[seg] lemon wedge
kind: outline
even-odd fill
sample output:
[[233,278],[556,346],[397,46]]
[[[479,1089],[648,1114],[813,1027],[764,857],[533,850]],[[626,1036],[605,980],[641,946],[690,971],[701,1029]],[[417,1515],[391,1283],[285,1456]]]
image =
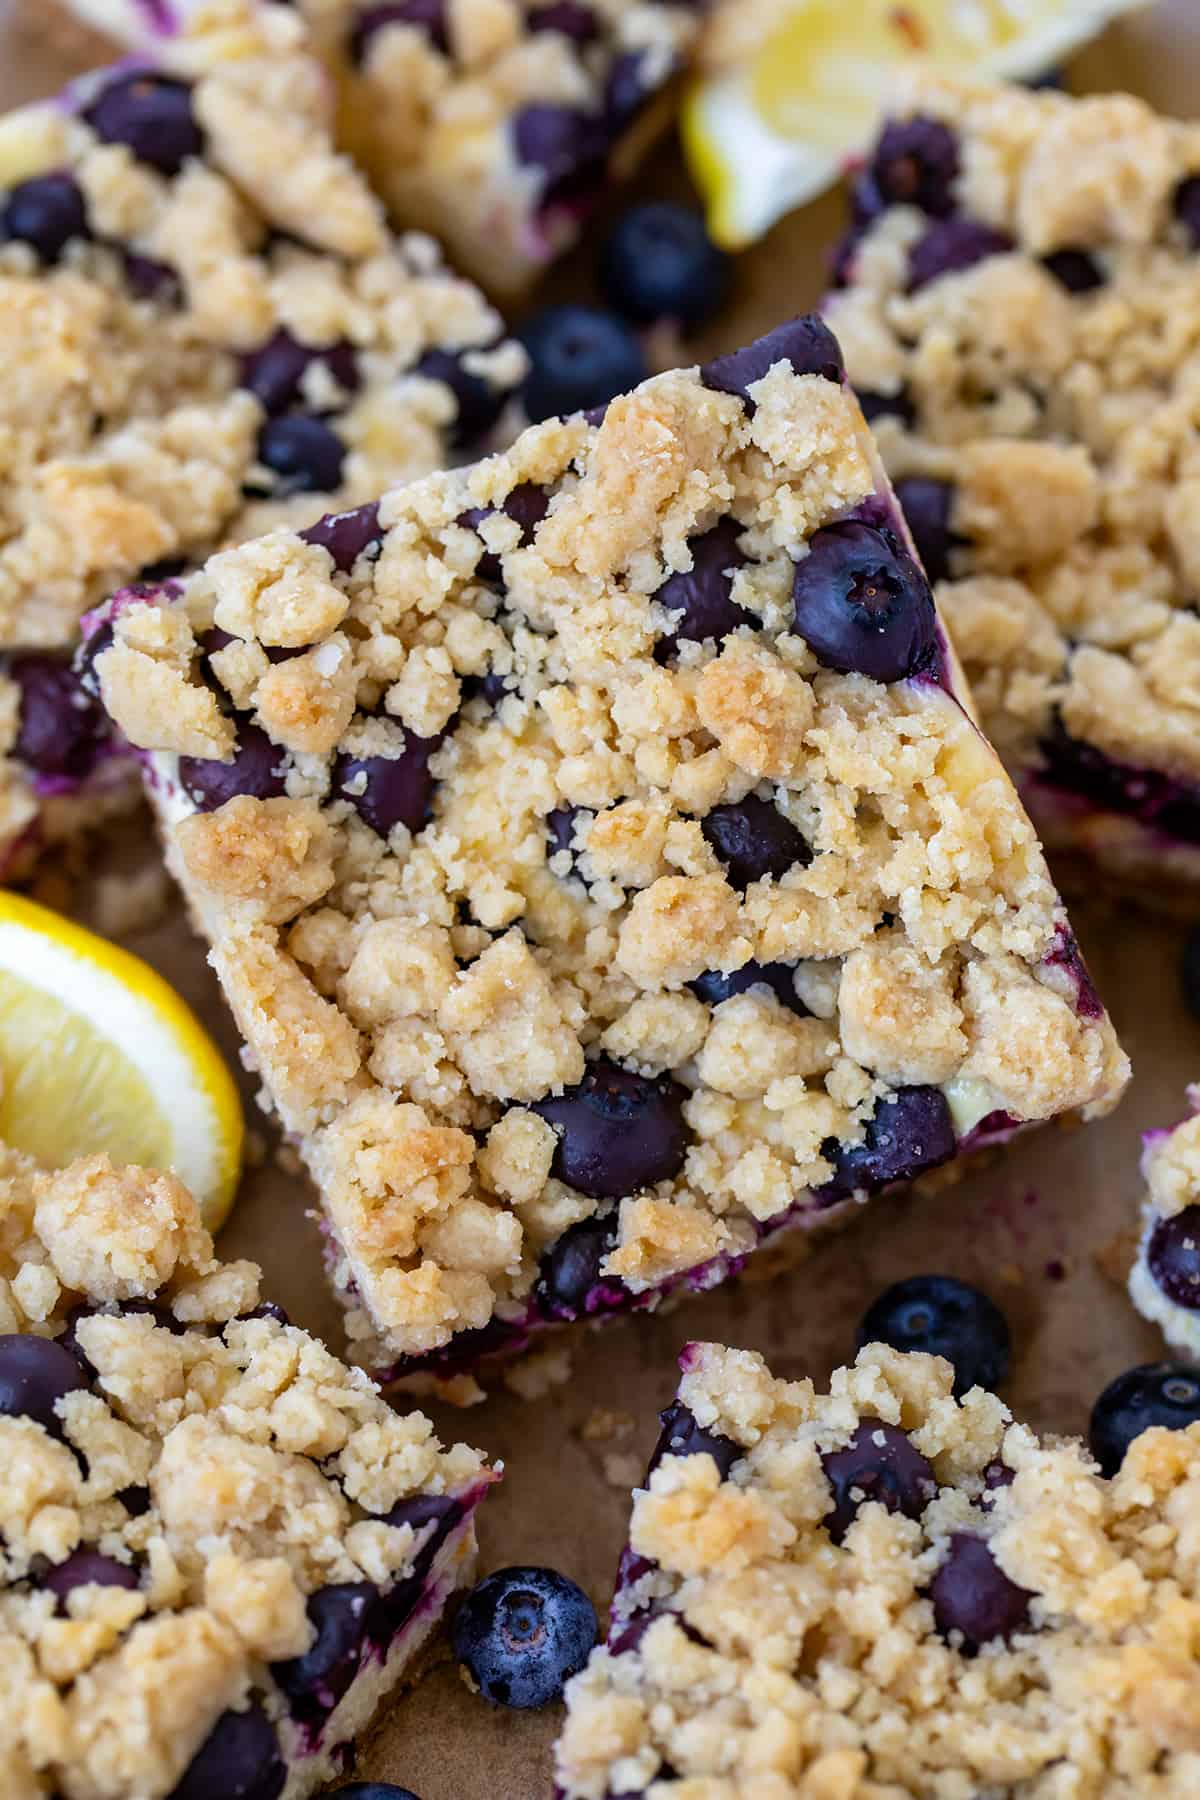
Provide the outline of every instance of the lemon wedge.
[[744,10],[741,0],[726,0],[710,31],[703,72],[692,85],[684,103],[683,136],[694,177],[706,201],[710,234],[723,247],[736,250],[762,235],[776,220],[832,183],[850,158],[864,153],[903,67],[916,65],[977,79],[1024,79],[1045,71],[1119,15],[1144,4],[1145,0],[885,0],[777,0]]
[[50,1167],[60,1167],[78,1156],[107,1151],[116,1161],[173,1170],[194,1193],[210,1231],[221,1225],[233,1202],[240,1166],[244,1127],[238,1092],[221,1054],[181,998],[144,962],[65,918],[14,894],[0,891],[0,1137]]

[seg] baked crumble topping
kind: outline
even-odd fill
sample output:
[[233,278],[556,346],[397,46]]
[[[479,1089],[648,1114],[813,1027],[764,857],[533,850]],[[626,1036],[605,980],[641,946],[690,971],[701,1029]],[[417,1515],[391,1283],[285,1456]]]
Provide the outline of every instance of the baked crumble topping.
[[1194,1356],[1200,1347],[1200,1089],[1192,1085],[1187,1092],[1192,1115],[1172,1129],[1147,1132],[1143,1140],[1142,1172],[1145,1184],[1141,1210],[1141,1239],[1129,1277],[1129,1291],[1138,1310],[1159,1326],[1170,1343]]
[[1191,1794],[1200,1771],[1195,1702],[1194,1516],[1200,1473],[1200,1428],[1145,1431],[1111,1481],[1101,1477],[1080,1443],[1038,1437],[981,1387],[954,1400],[952,1367],[941,1359],[870,1344],[818,1394],[811,1380],[777,1380],[757,1353],[701,1343],[684,1351],[682,1380],[644,1488],[637,1490],[607,1644],[568,1688],[568,1716],[557,1751],[560,1792],[570,1800],[687,1794],[690,1800],[802,1796],[830,1800],[973,1800],[973,1796],[1072,1795],[1091,1800]]

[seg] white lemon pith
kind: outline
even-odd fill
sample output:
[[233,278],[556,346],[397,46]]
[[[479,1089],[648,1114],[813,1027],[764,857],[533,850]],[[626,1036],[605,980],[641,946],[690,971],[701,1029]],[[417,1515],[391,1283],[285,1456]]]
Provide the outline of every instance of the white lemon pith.
[[183,1000],[146,963],[57,914],[12,894],[0,894],[0,1137],[49,1166],[61,1166],[80,1155],[107,1152],[117,1161],[173,1170],[194,1191],[209,1229],[216,1229],[231,1207],[239,1172],[244,1128],[238,1092],[223,1058]]
[[984,79],[1023,79],[1043,72],[1121,13],[1134,10],[1146,0],[910,0],[901,7],[888,0],[791,0],[764,8],[765,24],[741,50],[735,39],[727,56],[714,33],[714,66],[693,84],[684,108],[684,137],[694,176],[706,200],[710,233],[725,248],[736,249],[761,236],[776,220],[832,183],[849,159],[864,152],[903,68],[916,65]]

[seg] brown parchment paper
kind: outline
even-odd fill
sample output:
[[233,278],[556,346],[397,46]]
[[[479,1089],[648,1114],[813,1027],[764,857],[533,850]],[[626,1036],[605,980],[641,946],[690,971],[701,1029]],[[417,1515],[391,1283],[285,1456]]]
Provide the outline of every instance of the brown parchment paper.
[[[1016,1355],[1005,1398],[1038,1429],[1082,1432],[1094,1396],[1120,1370],[1163,1353],[1157,1335],[1137,1319],[1109,1270],[1121,1264],[1137,1202],[1139,1133],[1182,1116],[1185,1083],[1200,1076],[1200,1027],[1181,1005],[1178,970],[1183,930],[1095,900],[1073,908],[1080,939],[1135,1065],[1134,1085],[1113,1119],[1083,1130],[1045,1129],[929,1200],[887,1199],[777,1282],[753,1278],[668,1313],[575,1336],[569,1379],[534,1403],[503,1390],[466,1414],[431,1408],[443,1435],[466,1435],[506,1466],[506,1481],[482,1511],[482,1568],[525,1562],[553,1564],[582,1583],[603,1615],[628,1516],[628,1493],[656,1434],[655,1415],[673,1393],[677,1352],[688,1337],[711,1337],[762,1350],[781,1374],[822,1379],[852,1353],[856,1321],[878,1290],[907,1273],[949,1271],[988,1289],[1012,1322]],[[544,1800],[551,1788],[549,1753],[559,1709],[528,1715],[494,1710],[470,1694],[447,1662],[396,1703],[360,1752],[357,1777],[397,1781],[426,1800]],[[266,1267],[268,1292],[299,1322],[340,1343],[337,1313],[324,1288],[306,1184],[280,1166],[246,1080],[248,1122],[265,1138],[266,1159],[246,1173],[239,1204],[220,1241],[226,1254],[255,1256]],[[1073,87],[1128,87],[1178,115],[1200,112],[1200,9],[1194,0],[1163,0],[1111,30],[1071,65]],[[818,299],[826,249],[841,224],[841,200],[832,195],[786,221],[739,262],[736,301],[696,346],[697,356],[732,347]],[[47,0],[0,0],[0,105],[51,92],[81,61],[37,27]],[[200,946],[174,904],[161,921],[123,940],[157,966],[199,1011],[236,1067],[237,1041]],[[95,864],[88,876],[55,867],[39,880],[43,897],[90,915]],[[683,176],[668,146],[640,180],[645,193],[680,192]],[[144,819],[125,832],[106,860],[123,868],[153,855]],[[555,294],[589,294],[592,256],[582,254],[552,282]]]

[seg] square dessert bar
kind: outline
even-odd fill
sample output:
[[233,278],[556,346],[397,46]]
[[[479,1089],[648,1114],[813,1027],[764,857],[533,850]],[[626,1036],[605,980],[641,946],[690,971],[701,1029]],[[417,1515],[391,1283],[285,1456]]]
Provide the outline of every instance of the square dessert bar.
[[1200,1359],[1200,1087],[1187,1090],[1193,1115],[1172,1129],[1145,1133],[1142,1170],[1147,1185],[1142,1207],[1142,1234],[1129,1281],[1130,1294],[1138,1310],[1161,1329],[1168,1342],[1191,1357]]
[[421,1414],[397,1415],[360,1370],[350,1369],[259,1294],[260,1271],[250,1262],[218,1262],[191,1195],[171,1176],[91,1158],[47,1175],[14,1152],[0,1149],[0,1692],[0,1788],[14,1800],[56,1795],[63,1800],[301,1800],[341,1771],[384,1696],[414,1674],[451,1594],[473,1578],[475,1509],[496,1476],[470,1448],[443,1449]]
[[356,1355],[377,1371],[454,1373],[552,1323],[653,1305],[672,1290],[711,1288],[787,1227],[825,1225],[874,1193],[1038,1120],[1114,1104],[1127,1064],[1085,971],[1030,822],[966,708],[939,620],[827,328],[809,317],[708,366],[660,375],[600,413],[541,423],[492,460],[412,484],[305,536],[282,528],[178,581],[118,596],[91,619],[87,656],[109,714],[145,756],[168,847],[272,1109],[298,1144],[322,1194],[333,1282],[346,1305]]
[[682,1355],[683,1377],[643,1488],[634,1494],[630,1542],[622,1561],[607,1642],[567,1687],[568,1717],[556,1752],[560,1800],[905,1800],[1052,1800],[1185,1800],[1200,1784],[1194,1521],[1200,1490],[1200,1428],[1147,1430],[1131,1445],[1115,1478],[1103,1479],[1080,1443],[1037,1436],[980,1386],[955,1401],[949,1363],[872,1343],[819,1394],[810,1380],[776,1380],[756,1353],[693,1343]]
[[826,307],[964,664],[989,734],[1015,776],[1047,844],[1082,851],[1149,894],[1200,879],[1200,623],[1194,605],[1200,574],[1200,431],[1197,426],[1200,329],[1200,127],[1164,120],[1127,95],[1072,99],[1060,93],[928,83],[885,128],[854,189],[854,223],[836,258],[839,288]]
[[333,508],[373,498],[391,481],[440,467],[491,431],[524,363],[477,289],[449,273],[430,239],[392,238],[362,177],[331,147],[325,74],[299,47],[300,25],[283,10],[228,0],[191,33],[169,42],[155,67],[125,64],[85,79],[59,100],[0,118],[0,859],[0,879],[22,872],[45,839],[62,836],[137,792],[128,761],[115,753],[98,710],[69,672],[80,614],[122,584],[201,559],[212,549],[284,521],[303,527]]
[[[294,0],[339,91],[339,139],[356,157],[400,224],[436,232],[462,267],[498,294],[518,294],[579,236],[581,225],[612,182],[626,176],[671,116],[673,88],[699,33],[705,0],[371,0]],[[57,11],[73,15],[110,42],[142,48],[163,40],[212,9],[211,0],[58,0]]]

